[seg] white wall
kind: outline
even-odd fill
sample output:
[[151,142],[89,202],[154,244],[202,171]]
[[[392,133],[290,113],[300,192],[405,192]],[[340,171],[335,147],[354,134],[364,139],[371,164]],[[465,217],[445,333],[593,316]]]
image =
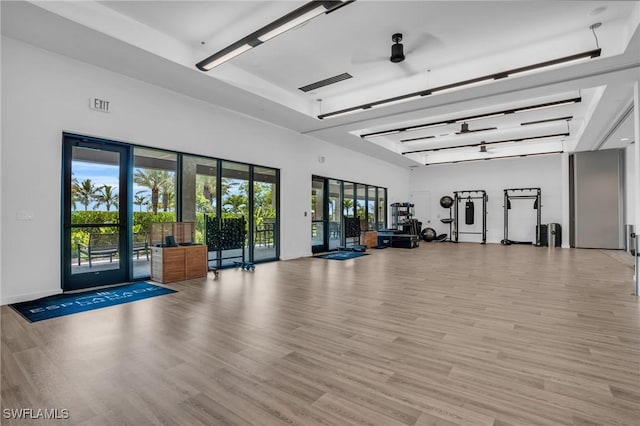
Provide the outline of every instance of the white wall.
[[[448,209],[443,209],[438,202],[443,195],[453,196],[453,191],[468,190],[486,190],[489,197],[487,211],[487,243],[499,243],[503,238],[503,188],[540,187],[542,191],[542,223],[560,223],[562,227],[563,246],[568,237],[563,218],[562,164],[560,155],[511,159],[471,162],[443,165],[436,165],[415,169],[411,174],[411,192],[415,194],[422,191],[430,191],[430,208],[424,209],[428,214],[416,217],[423,222],[423,228],[428,226],[434,228],[439,233],[449,233],[448,225],[442,224],[439,219],[448,217]],[[512,208],[509,213],[509,238],[514,240],[535,241],[536,212],[533,208],[533,200],[512,201]],[[468,226],[464,225],[464,202],[459,208],[460,231],[480,232],[481,228],[481,200],[475,200],[475,224]],[[480,235],[460,235],[459,241],[480,242]]]
[[[2,182],[2,304],[17,302],[60,292],[61,178],[61,133],[65,131],[161,148],[274,167],[281,169],[281,259],[311,255],[310,216],[303,216],[310,206],[311,174],[388,187],[390,200],[408,198],[409,173],[406,169],[281,128],[163,89],[37,48],[12,39],[2,38],[2,145],[1,150]],[[114,112],[108,114],[89,110],[88,104],[91,97],[111,100]],[[24,215],[33,214],[32,221],[17,220],[17,214]],[[323,164],[318,161],[319,155],[327,158]]]

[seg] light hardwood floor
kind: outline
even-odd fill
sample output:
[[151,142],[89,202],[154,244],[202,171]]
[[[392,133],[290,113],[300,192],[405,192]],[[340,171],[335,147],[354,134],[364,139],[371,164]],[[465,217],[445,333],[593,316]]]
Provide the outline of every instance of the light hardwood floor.
[[[2,408],[68,408],[71,418],[58,424],[99,425],[275,425],[286,424],[315,425],[640,425],[640,302],[632,294],[632,269],[602,251],[471,244],[423,243],[418,249],[371,250],[370,255],[346,262],[311,258],[258,265],[256,272],[224,269],[218,279],[194,280],[167,286],[179,293],[30,324],[8,307],[2,306]],[[3,420],[2,424],[24,424],[28,422]]]

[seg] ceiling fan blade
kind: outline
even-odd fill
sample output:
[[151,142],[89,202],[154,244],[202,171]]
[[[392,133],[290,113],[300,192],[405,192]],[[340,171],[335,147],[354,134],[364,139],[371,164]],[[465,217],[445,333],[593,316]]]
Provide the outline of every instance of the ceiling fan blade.
[[498,128],[496,127],[487,127],[489,128],[472,129],[474,130],[461,131],[454,133],[458,135],[462,134],[465,134],[479,132],[492,130],[496,130]]
[[371,57],[366,57],[362,56],[363,57],[355,57],[350,61],[354,65],[359,65],[370,64],[388,61],[390,59],[389,58],[385,56]]
[[398,67],[399,67],[404,71],[405,75],[409,77],[417,74],[421,71],[416,71],[405,59],[405,61],[397,63]]
[[408,50],[407,48],[404,55],[410,54],[414,52],[426,49],[432,50],[436,50],[445,46],[444,42],[439,38],[429,33],[425,32],[422,32],[414,36],[407,36],[407,42],[405,45],[406,48],[408,43]]

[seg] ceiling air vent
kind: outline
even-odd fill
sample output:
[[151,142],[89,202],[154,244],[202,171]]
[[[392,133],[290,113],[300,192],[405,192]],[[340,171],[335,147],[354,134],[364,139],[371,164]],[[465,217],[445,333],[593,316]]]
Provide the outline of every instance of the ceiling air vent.
[[299,88],[300,91],[307,92],[326,86],[345,80],[352,78],[353,76],[348,73],[344,73],[322,80],[316,82]]

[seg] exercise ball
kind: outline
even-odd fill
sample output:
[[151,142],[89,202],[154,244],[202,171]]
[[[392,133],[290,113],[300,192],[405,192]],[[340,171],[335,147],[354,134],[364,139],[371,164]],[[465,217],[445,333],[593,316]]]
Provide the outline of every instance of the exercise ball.
[[427,227],[421,231],[421,236],[424,241],[428,242],[433,241],[436,237],[437,236],[436,232],[433,228]]
[[440,203],[441,207],[446,208],[450,208],[453,204],[453,198],[447,195],[448,196],[444,196],[440,199]]

